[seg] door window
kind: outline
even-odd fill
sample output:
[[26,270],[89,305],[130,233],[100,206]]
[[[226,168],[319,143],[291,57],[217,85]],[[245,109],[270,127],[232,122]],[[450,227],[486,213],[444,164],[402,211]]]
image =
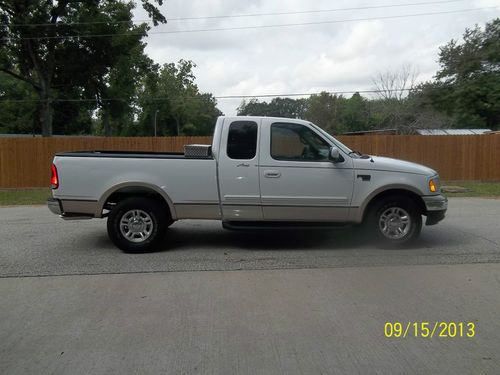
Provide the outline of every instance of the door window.
[[252,159],[256,156],[257,142],[257,123],[250,121],[236,121],[231,123],[228,134],[227,153],[228,157],[232,159],[240,159],[247,160]]
[[307,127],[299,124],[283,123],[275,123],[271,125],[271,155],[273,159],[291,161],[325,161],[329,160],[330,145],[316,133]]

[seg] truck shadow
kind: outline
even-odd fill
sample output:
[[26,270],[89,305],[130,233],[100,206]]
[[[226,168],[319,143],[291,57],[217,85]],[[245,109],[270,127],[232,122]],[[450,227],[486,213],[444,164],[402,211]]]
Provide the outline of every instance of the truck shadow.
[[271,230],[258,230],[232,231],[221,229],[217,231],[201,229],[170,228],[164,243],[164,250],[178,250],[198,247],[220,249],[273,250],[324,249],[347,248],[357,248],[367,243],[367,239],[360,238],[362,231],[351,228],[288,230],[281,229]]
[[186,251],[198,248],[220,250],[252,250],[256,251],[285,250],[338,250],[361,249],[386,250],[408,250],[432,248],[436,246],[443,247],[452,246],[465,243],[449,232],[430,230],[424,227],[421,236],[412,244],[400,247],[390,247],[378,244],[359,226],[354,226],[314,229],[287,229],[231,231],[213,227],[207,228],[202,225],[188,228],[174,225],[167,233],[164,243],[158,251]]
[[[443,228],[423,227],[421,235],[413,244],[396,248],[376,244],[360,226],[353,226],[313,229],[272,229],[235,231],[225,230],[219,225],[193,222],[189,225],[181,224],[175,224],[167,231],[165,239],[158,249],[150,253],[173,252],[206,251],[235,252],[243,250],[252,251],[313,251],[318,250],[341,251],[357,250],[374,251],[389,250],[387,251],[423,250],[435,248],[448,248],[469,243],[471,238],[462,234],[458,229],[443,230]],[[115,248],[105,232],[98,236],[94,233],[88,239],[92,244],[92,248],[106,248],[113,252]]]

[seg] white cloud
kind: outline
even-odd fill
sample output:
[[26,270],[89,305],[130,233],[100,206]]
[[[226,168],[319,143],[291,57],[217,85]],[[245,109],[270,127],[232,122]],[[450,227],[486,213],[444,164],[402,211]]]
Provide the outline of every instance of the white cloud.
[[[379,72],[411,63],[419,72],[419,81],[431,79],[438,67],[437,63],[439,47],[453,38],[458,40],[466,27],[473,27],[476,23],[481,25],[499,15],[500,0],[472,0],[429,5],[292,15],[211,19],[205,20],[171,21],[166,25],[152,28],[148,41],[147,53],[158,63],[172,62],[181,59],[192,59],[197,65],[195,72],[200,90],[219,95],[241,94],[246,95],[304,92],[371,89],[373,85],[370,79]],[[306,3],[298,0],[281,1],[275,0],[197,0],[191,1],[169,0],[161,7],[168,18],[210,16],[219,15],[299,11],[379,5],[366,0],[352,1],[341,0],[333,2],[325,0]],[[290,27],[175,34],[152,34],[158,31],[221,28],[311,22],[366,18],[455,10],[491,6],[499,8],[478,11],[414,17]],[[225,99],[219,101],[219,107],[227,114],[234,114],[241,100]],[[136,12],[136,19],[145,19],[145,14],[139,6]],[[415,3],[415,0],[400,0],[394,3]]]

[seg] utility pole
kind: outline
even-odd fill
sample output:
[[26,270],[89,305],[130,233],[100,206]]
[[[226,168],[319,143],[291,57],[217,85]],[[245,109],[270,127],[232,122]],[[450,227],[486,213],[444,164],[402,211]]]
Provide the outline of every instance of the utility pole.
[[154,137],[158,136],[157,135],[157,115],[159,111],[158,108],[155,112],[154,121]]

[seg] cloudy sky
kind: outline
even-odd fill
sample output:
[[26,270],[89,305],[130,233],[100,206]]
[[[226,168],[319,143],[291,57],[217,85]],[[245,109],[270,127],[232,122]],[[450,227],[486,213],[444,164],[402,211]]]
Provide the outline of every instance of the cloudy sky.
[[[337,0],[333,1],[321,0],[312,1],[290,0],[166,0],[161,9],[169,21],[167,25],[153,27],[148,38],[147,54],[159,63],[174,62],[183,59],[193,60],[197,65],[195,73],[200,90],[217,96],[304,93],[324,91],[345,91],[373,89],[372,79],[377,73],[399,69],[406,64],[411,64],[418,73],[418,82],[430,79],[436,72],[439,47],[451,40],[460,38],[465,28],[483,24],[500,15],[500,0],[463,0],[459,1],[429,0]],[[218,99],[218,107],[227,115],[234,115],[242,99]],[[237,28],[267,26],[258,28],[233,30],[171,33],[175,31]],[[281,27],[267,27],[273,25],[312,23],[321,22],[321,24]],[[137,20],[147,18],[140,5],[135,14]],[[199,18],[216,16],[234,16],[230,17],[181,20],[177,18]],[[367,9],[352,9],[387,5],[392,6]],[[298,14],[266,15],[262,13],[294,13]],[[430,13],[461,11],[469,11],[430,15]],[[428,15],[399,17],[424,13]],[[233,17],[251,14],[256,16]],[[471,11],[478,8],[490,8]]]

